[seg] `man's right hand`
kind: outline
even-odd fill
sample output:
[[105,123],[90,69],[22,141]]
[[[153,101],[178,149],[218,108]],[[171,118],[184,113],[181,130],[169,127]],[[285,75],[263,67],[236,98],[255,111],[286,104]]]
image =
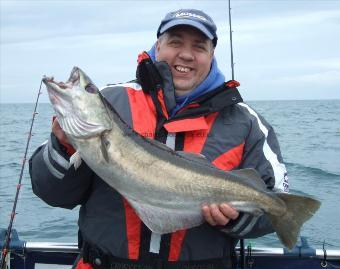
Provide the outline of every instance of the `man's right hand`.
[[210,225],[214,226],[218,225],[223,226],[227,224],[230,220],[235,220],[239,217],[239,212],[235,209],[226,203],[223,203],[219,204],[210,204],[208,205],[206,204],[202,206],[202,213],[204,218]]
[[65,133],[60,126],[57,119],[56,118],[53,122],[52,129],[53,134],[55,135],[61,144],[65,145],[70,145]]

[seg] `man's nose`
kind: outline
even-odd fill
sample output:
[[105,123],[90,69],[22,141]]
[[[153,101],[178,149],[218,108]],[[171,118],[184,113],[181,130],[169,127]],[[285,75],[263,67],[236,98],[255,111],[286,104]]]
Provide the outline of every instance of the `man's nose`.
[[180,52],[179,55],[180,58],[187,61],[191,61],[194,60],[194,54],[191,48],[189,47],[183,47]]

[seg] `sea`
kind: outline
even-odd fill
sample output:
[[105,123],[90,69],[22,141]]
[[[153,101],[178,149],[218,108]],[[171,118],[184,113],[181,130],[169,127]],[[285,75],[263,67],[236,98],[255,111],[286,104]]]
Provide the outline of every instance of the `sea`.
[[[322,248],[323,244],[330,249],[340,249],[340,100],[291,100],[289,101],[255,101],[247,102],[273,126],[276,132],[289,176],[290,191],[297,194],[314,196],[321,201],[322,205],[318,212],[303,227],[300,235],[306,237],[310,245],[316,248]],[[13,227],[18,233],[21,240],[37,242],[77,242],[77,222],[79,206],[71,210],[51,207],[34,195],[32,191],[28,169],[28,161],[24,162],[25,152],[34,108],[34,104],[0,104],[0,229],[7,229],[10,219],[22,164],[26,164],[23,174],[22,185],[19,196]],[[28,149],[27,160],[37,147],[48,139],[50,133],[53,111],[49,103],[38,104],[37,113],[34,121],[33,132]],[[244,244],[258,247],[283,247],[274,233],[257,239],[247,239]]]

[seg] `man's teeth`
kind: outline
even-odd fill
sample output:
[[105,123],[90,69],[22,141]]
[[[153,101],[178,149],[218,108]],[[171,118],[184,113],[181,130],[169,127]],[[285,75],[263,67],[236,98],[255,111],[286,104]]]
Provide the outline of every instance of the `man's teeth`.
[[188,73],[190,70],[190,68],[181,66],[175,66],[175,69],[180,72],[184,73]]

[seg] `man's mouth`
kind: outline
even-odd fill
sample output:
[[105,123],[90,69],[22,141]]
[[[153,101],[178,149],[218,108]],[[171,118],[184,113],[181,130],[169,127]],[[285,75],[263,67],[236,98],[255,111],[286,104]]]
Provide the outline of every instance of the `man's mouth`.
[[188,73],[192,70],[191,68],[179,65],[175,65],[175,69],[179,72],[182,73],[186,74],[184,73]]

